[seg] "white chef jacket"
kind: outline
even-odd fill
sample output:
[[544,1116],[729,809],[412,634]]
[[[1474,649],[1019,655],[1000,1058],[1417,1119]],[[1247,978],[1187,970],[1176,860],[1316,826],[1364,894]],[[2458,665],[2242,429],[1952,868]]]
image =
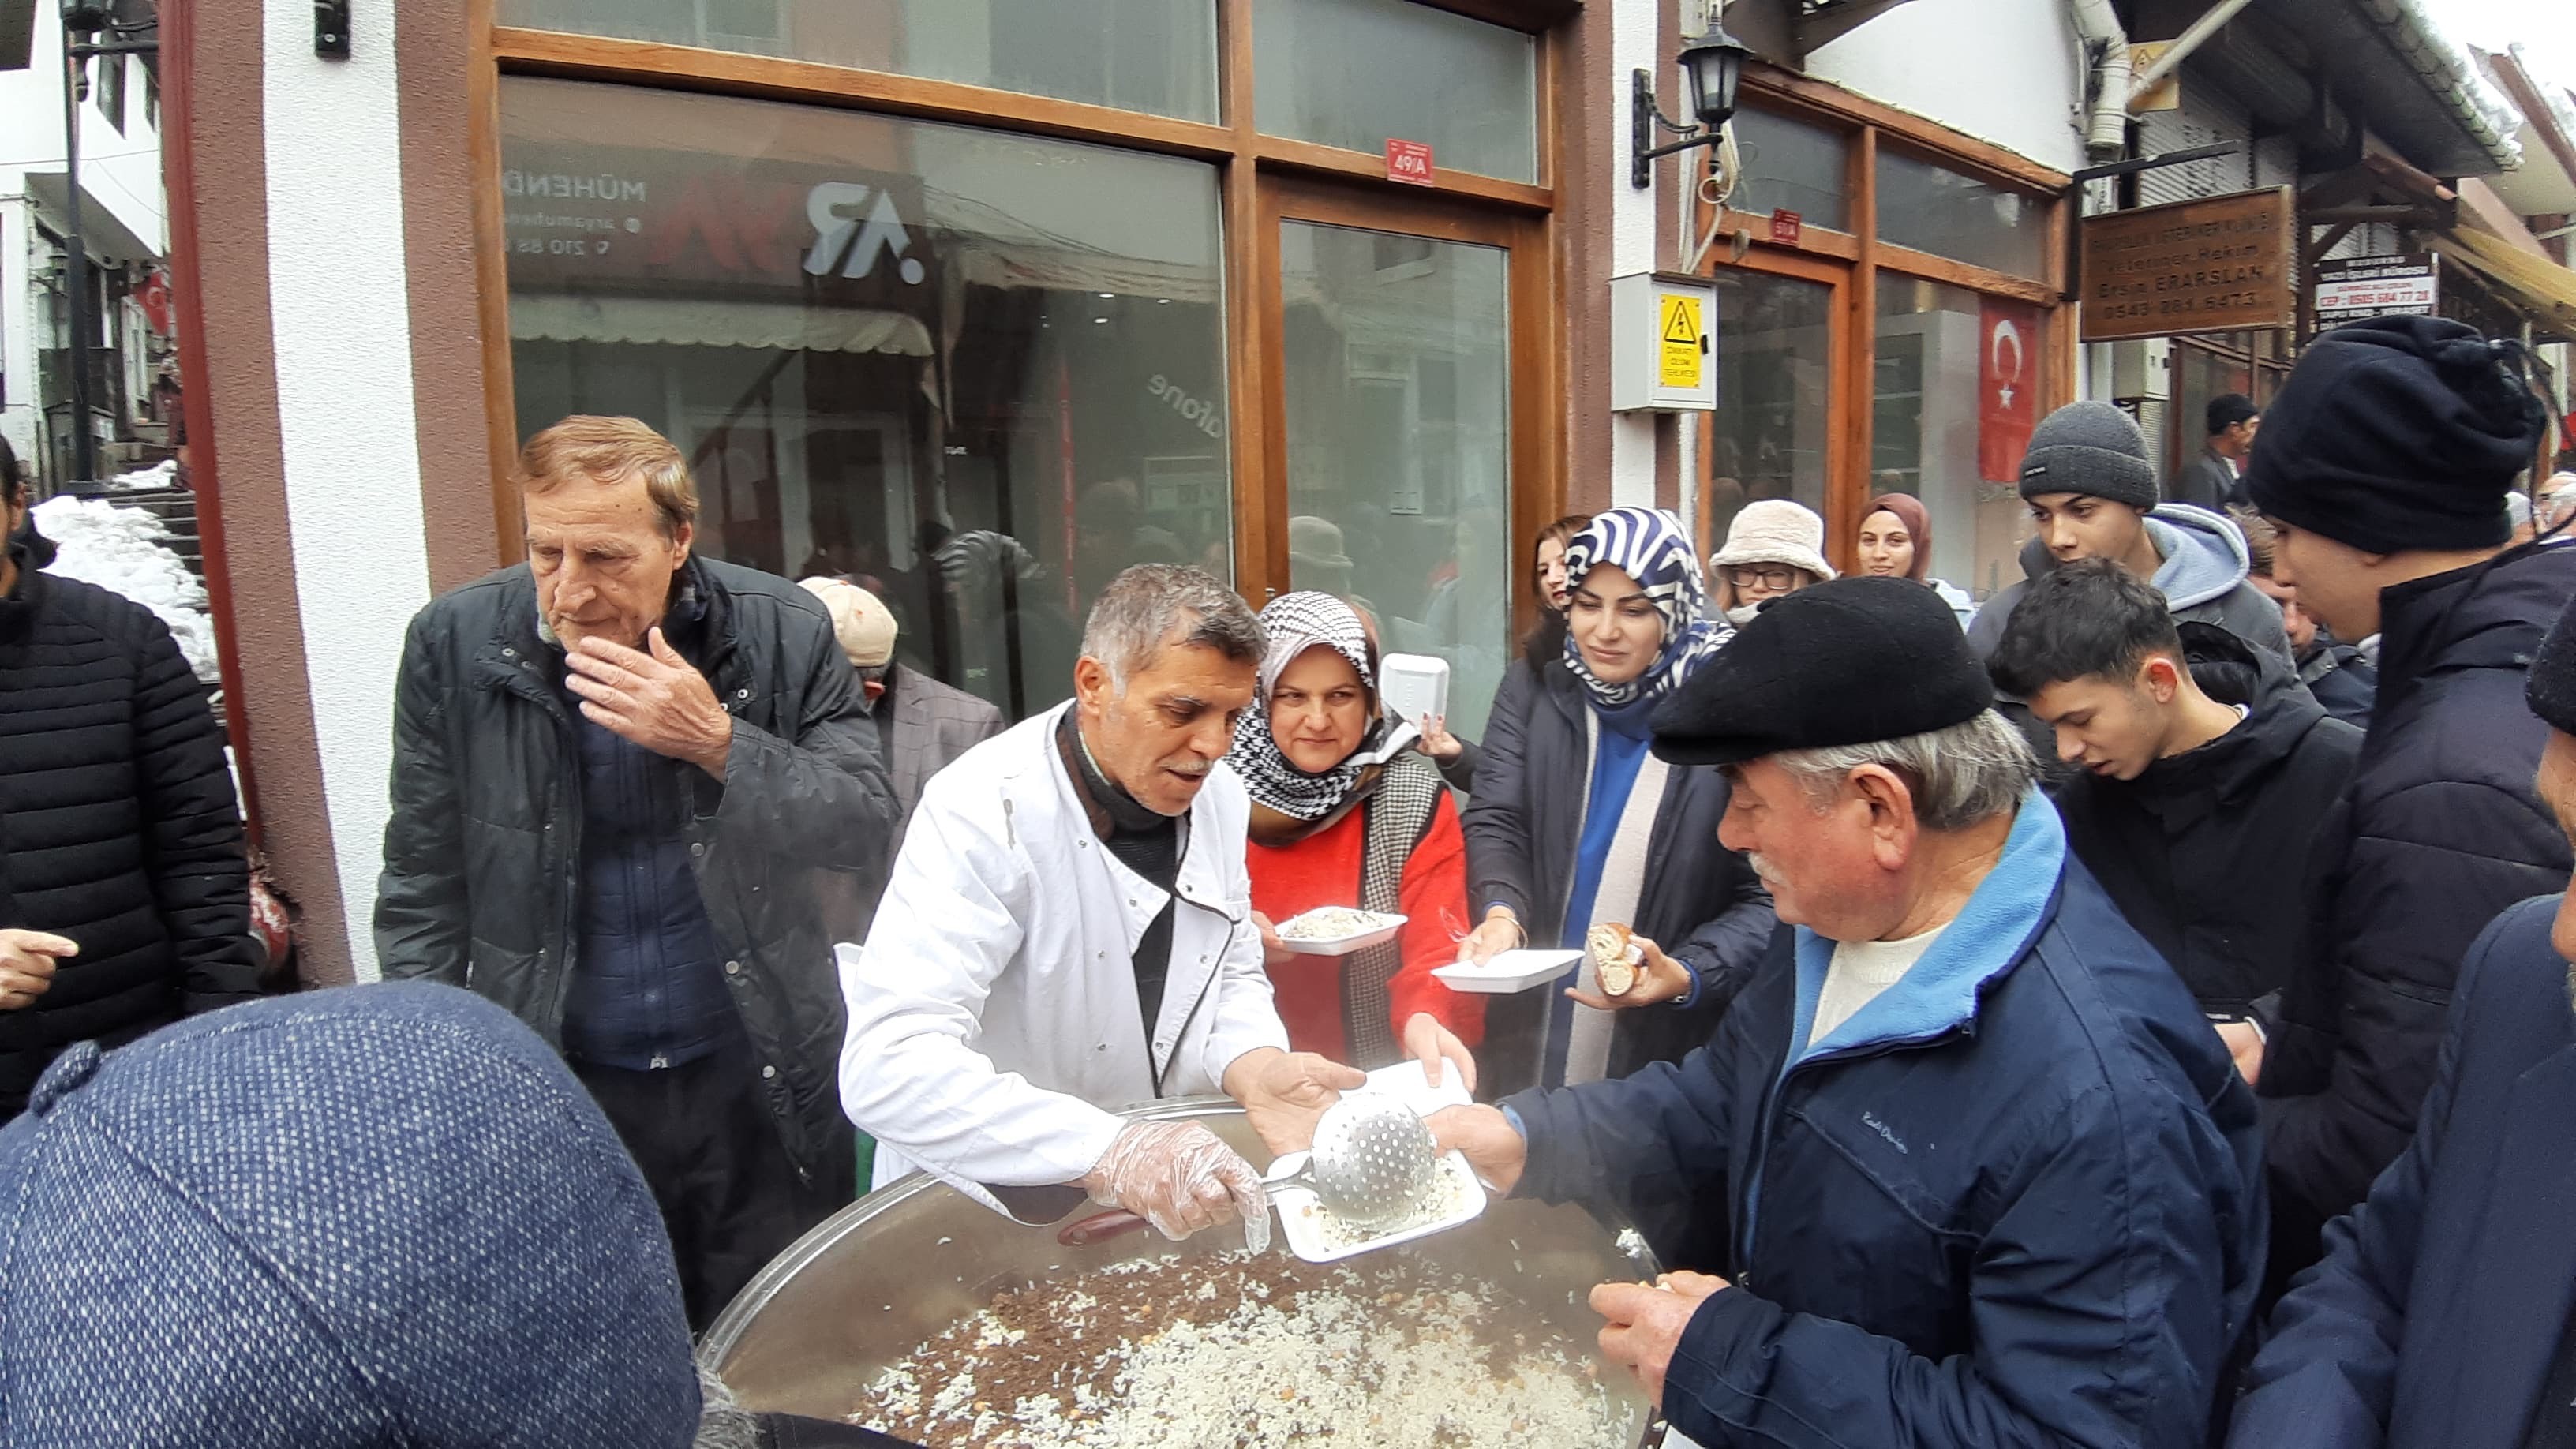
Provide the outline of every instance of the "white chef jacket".
[[1093,1167],[1123,1123],[1109,1110],[1158,1098],[1217,1092],[1227,1066],[1252,1049],[1287,1046],[1251,914],[1245,843],[1249,801],[1237,776],[1220,762],[1194,799],[1178,874],[1169,971],[1149,1051],[1132,962],[1139,941],[1166,904],[1166,893],[1116,860],[1095,833],[1060,754],[1056,730],[1069,703],[976,746],[927,782],[864,945],[836,948],[849,1021],[838,1076],[846,1114],[877,1140],[876,1185],[919,1166],[998,1208],[982,1185],[1029,1186],[1075,1182]]

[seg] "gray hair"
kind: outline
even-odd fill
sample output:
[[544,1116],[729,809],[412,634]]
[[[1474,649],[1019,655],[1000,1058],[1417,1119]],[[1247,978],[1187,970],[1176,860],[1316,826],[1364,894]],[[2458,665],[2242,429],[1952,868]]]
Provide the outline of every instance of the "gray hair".
[[1778,752],[1770,758],[1795,778],[1818,807],[1830,802],[1852,770],[1875,764],[1900,774],[1912,790],[1917,823],[1926,830],[1945,833],[1961,830],[2014,810],[2037,779],[2039,765],[2022,733],[1990,708],[1959,724],[1888,741]]
[[1213,648],[1230,661],[1258,664],[1265,653],[1265,634],[1256,615],[1235,591],[1202,569],[1184,565],[1151,563],[1132,566],[1118,575],[1093,603],[1085,628],[1080,652],[1108,668],[1116,692],[1124,694],[1129,674],[1148,668],[1165,645]]

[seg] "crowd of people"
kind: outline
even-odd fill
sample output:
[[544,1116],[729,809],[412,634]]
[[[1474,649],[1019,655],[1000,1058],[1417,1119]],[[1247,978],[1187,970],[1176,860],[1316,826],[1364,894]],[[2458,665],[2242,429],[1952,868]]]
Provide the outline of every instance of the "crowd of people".
[[[1783,498],[1747,503],[1707,559],[1679,518],[1637,506],[1559,520],[1534,541],[1531,631],[1474,741],[1389,707],[1379,618],[1348,591],[1297,590],[1254,610],[1208,571],[1171,561],[1100,571],[1065,703],[1019,720],[898,660],[896,612],[848,577],[779,578],[700,555],[687,459],[641,421],[576,416],[532,437],[517,466],[529,561],[440,596],[414,619],[401,662],[376,948],[390,984],[259,1002],[240,828],[214,720],[169,637],[139,605],[48,575],[13,462],[0,463],[0,1120],[0,1440],[23,1442],[890,1444],[865,1430],[743,1413],[689,1362],[689,1344],[778,1252],[862,1191],[922,1171],[1033,1229],[1100,1203],[1165,1233],[1270,1233],[1261,1171],[1204,1125],[1122,1114],[1152,1099],[1222,1092],[1279,1153],[1369,1071],[1410,1062],[1475,1094],[1431,1123],[1499,1193],[1615,1208],[1672,1272],[1594,1291],[1602,1349],[1695,1444],[2576,1445],[2576,1201],[2562,1129],[2576,1111],[2576,908],[2567,903],[2576,777],[2576,476],[2516,493],[2546,426],[2517,349],[2432,318],[2390,318],[2319,338],[2269,404],[2214,399],[2207,450],[2165,481],[2126,412],[2079,401],[2039,422],[2018,482],[2033,525],[2019,581],[1979,603],[1932,575],[1928,510],[1901,491],[1869,500],[1838,576],[1818,514]],[[1569,978],[1508,996],[1462,994],[1435,973],[1522,947],[1581,954]],[[1300,952],[1282,925],[1323,907],[1403,916],[1391,938],[1338,957]]]

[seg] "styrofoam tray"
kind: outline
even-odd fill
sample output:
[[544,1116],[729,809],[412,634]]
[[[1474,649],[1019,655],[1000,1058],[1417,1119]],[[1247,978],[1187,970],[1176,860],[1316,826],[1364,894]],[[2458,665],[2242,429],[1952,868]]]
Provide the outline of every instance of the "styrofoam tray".
[[1460,963],[1434,968],[1432,974],[1457,991],[1508,995],[1562,978],[1579,963],[1584,953],[1578,949],[1522,949],[1499,952],[1482,964]]
[[1400,914],[1360,912],[1378,923],[1367,930],[1339,937],[1299,939],[1288,936],[1284,928],[1310,912],[1276,924],[1283,947],[1293,954],[1324,956],[1342,956],[1392,941],[1409,918]]

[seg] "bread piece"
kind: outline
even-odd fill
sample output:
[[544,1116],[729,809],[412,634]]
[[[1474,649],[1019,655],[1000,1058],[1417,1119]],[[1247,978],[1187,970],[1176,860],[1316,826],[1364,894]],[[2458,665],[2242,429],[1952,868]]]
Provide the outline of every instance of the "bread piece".
[[1586,948],[1602,993],[1614,997],[1627,995],[1641,978],[1642,949],[1635,945],[1629,927],[1616,923],[1604,923],[1586,934]]

